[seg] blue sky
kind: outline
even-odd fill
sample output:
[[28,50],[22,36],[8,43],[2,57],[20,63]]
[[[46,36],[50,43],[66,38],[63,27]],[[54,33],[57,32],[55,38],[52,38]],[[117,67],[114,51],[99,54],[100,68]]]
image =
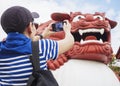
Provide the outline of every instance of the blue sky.
[[[40,18],[37,20],[36,21],[40,23],[43,22],[44,22],[50,19],[50,14],[54,12],[65,12],[67,13],[79,11],[83,13],[88,13],[101,12],[105,12],[107,17],[110,19],[114,20],[118,22],[118,24],[113,30],[112,28],[111,35],[112,35],[111,38],[112,45],[114,52],[115,53],[116,53],[118,48],[119,48],[120,44],[120,23],[119,25],[120,21],[120,8],[119,6],[120,0],[1,0],[0,3],[1,4],[0,7],[0,17],[1,15],[4,11],[6,9],[9,7],[17,5],[23,6],[31,10],[32,11],[36,11],[40,14]],[[6,37],[6,35],[2,29],[1,30],[1,25],[0,27],[0,40],[1,40]]]

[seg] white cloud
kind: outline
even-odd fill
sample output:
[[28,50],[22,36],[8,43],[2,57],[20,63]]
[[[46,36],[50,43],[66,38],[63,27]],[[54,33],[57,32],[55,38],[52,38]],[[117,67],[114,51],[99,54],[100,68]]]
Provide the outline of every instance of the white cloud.
[[117,13],[113,10],[115,9],[110,8],[112,9],[108,9],[106,12],[106,16],[109,18],[113,18],[116,14]]
[[113,29],[112,34],[112,45],[114,49],[114,51],[116,54],[120,45],[120,12],[118,12],[117,16],[115,17],[115,21],[116,20],[118,24],[117,24],[116,28]]
[[7,35],[6,34],[1,28],[1,25],[0,28],[0,41],[4,39],[2,38],[6,38]]
[[106,0],[107,3],[110,3],[112,1],[110,0]]
[[87,3],[83,3],[83,6],[79,8],[82,8],[80,10],[85,13],[93,13],[97,11],[98,11],[99,7],[100,9],[99,5],[91,4]]

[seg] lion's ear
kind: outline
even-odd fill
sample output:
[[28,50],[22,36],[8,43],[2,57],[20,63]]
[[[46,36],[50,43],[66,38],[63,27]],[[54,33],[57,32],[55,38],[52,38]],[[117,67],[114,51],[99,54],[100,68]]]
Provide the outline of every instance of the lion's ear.
[[52,20],[59,21],[70,20],[70,15],[66,13],[52,13],[51,16]]
[[117,22],[109,19],[107,18],[104,19],[108,20],[111,27],[112,28],[114,28],[117,24]]

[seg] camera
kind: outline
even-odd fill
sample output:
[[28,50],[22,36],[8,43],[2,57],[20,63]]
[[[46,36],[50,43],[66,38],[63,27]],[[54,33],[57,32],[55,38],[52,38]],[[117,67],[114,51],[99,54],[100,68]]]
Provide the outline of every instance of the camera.
[[52,30],[56,32],[63,31],[63,22],[59,22],[52,24]]

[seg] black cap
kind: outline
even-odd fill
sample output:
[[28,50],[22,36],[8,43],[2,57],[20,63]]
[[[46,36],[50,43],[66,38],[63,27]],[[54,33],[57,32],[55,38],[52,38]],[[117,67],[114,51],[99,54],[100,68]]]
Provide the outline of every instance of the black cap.
[[9,8],[2,14],[1,19],[1,25],[3,29],[6,33],[12,32],[16,32],[23,33],[25,29],[29,24],[29,23],[34,21],[34,18],[38,18],[39,16],[39,14],[35,12],[33,12],[31,13],[27,8],[19,6],[14,6]]

